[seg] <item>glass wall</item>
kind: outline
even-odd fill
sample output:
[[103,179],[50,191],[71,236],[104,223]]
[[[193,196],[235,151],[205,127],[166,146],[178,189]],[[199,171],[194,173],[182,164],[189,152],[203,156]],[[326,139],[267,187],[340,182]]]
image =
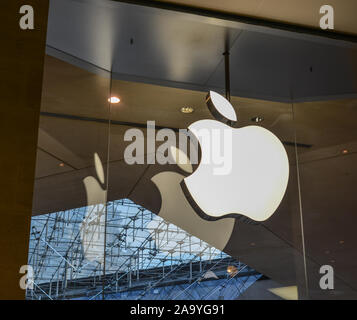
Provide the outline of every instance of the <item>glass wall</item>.
[[34,299],[43,298],[66,298],[65,289],[68,282],[77,278],[99,277],[95,280],[100,283],[104,270],[105,219],[107,208],[108,159],[110,104],[107,100],[110,96],[110,73],[98,68],[91,72],[53,56],[46,55],[44,70],[43,89],[38,142],[36,176],[34,189],[33,210],[29,254],[29,264],[34,267],[35,288],[27,292],[27,296]]
[[[335,99],[342,93],[350,92],[354,69],[342,81],[338,80],[353,59],[342,59],[345,48],[335,43],[321,44],[314,39],[262,29],[249,28],[239,23],[171,11],[113,2],[99,5],[91,1],[51,1],[43,87],[29,255],[29,263],[34,269],[34,288],[27,290],[27,299],[303,299],[354,298],[353,210],[357,207],[353,195],[355,134],[353,117],[356,104],[354,99]],[[328,59],[319,61],[318,68],[312,61],[330,47],[341,68],[333,71],[334,81],[327,70]],[[324,271],[333,269],[335,290],[325,287],[329,280],[321,281]],[[100,27],[92,28],[87,21],[96,21]],[[208,129],[216,134],[205,136]],[[65,11],[67,19],[60,19]],[[212,151],[213,158],[206,157]]]
[[[304,221],[305,249],[306,253],[308,286],[310,295],[317,298],[325,298],[320,287],[320,266],[326,266],[334,271],[334,290],[329,290],[328,294],[331,299],[353,299],[357,298],[355,291],[355,278],[353,274],[356,259],[354,250],[356,239],[353,229],[355,222],[355,212],[357,205],[355,194],[354,181],[356,181],[356,160],[355,156],[356,140],[356,134],[354,116],[357,104],[356,99],[349,99],[300,103],[294,105],[294,112],[296,116],[297,138],[301,141],[305,141],[312,146],[307,150],[298,150],[302,206],[301,210]],[[324,284],[330,283],[325,279]],[[322,274],[326,273],[325,269]]]

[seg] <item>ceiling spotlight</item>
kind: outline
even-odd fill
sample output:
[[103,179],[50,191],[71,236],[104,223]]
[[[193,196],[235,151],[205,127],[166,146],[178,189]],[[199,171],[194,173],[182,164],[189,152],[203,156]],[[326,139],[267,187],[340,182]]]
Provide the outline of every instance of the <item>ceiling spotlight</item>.
[[259,123],[263,121],[265,119],[263,117],[257,116],[255,118],[254,116],[251,120],[252,122]]
[[195,110],[191,107],[182,107],[181,110],[182,113],[188,114],[193,112]]
[[120,101],[121,100],[117,97],[113,96],[109,98],[108,101],[109,102],[113,104],[119,103]]
[[229,265],[227,268],[227,273],[230,274],[236,274],[238,270],[236,266]]

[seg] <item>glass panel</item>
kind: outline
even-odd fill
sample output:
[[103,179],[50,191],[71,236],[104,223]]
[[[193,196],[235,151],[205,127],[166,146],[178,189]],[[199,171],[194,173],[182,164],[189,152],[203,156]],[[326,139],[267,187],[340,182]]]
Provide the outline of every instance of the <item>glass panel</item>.
[[356,121],[357,99],[349,98],[314,102],[298,103],[294,105],[294,112],[296,116],[297,134],[299,140],[311,145],[311,149],[299,149],[299,164],[301,183],[302,215],[303,215],[307,262],[309,294],[310,299],[356,299],[355,262],[357,258],[354,248],[356,241],[356,235],[354,228],[356,223],[355,210],[357,203],[355,193],[356,171],[356,142],[357,138]]
[[34,269],[34,289],[27,292],[27,299],[69,299],[72,294],[69,284],[76,279],[92,277],[99,283],[103,272],[106,198],[109,122],[110,73],[91,66],[91,71],[79,67],[74,59],[52,49],[45,59],[43,88],[39,132],[35,183],[29,254],[29,263]]
[[[120,106],[112,111],[111,142],[110,148],[111,160],[111,167],[109,183],[109,201],[126,197],[157,214],[166,221],[184,230],[193,237],[198,238],[231,257],[240,264],[260,275],[263,281],[251,281],[250,291],[235,292],[240,299],[276,299],[280,297],[295,299],[304,297],[306,287],[300,223],[298,189],[296,174],[296,156],[292,108],[291,104],[273,102],[232,96],[231,102],[238,117],[237,134],[241,128],[253,125],[268,129],[280,139],[287,153],[290,166],[290,172],[287,190],[279,207],[272,217],[265,222],[261,223],[248,219],[231,217],[213,221],[199,215],[186,197],[181,185],[183,179],[191,175],[193,170],[197,170],[197,164],[190,168],[180,166],[174,162],[163,164],[158,163],[162,152],[170,158],[170,145],[179,148],[180,129],[187,129],[191,124],[204,119],[214,119],[205,103],[207,92],[175,88],[166,86],[120,80],[120,75],[113,73],[112,88],[121,98]],[[176,288],[170,284],[170,275],[163,274],[159,283],[168,281],[164,296],[161,289],[156,292],[163,299],[171,297]],[[164,142],[154,138],[167,129],[173,130],[174,139],[165,138]],[[140,163],[130,164],[128,160],[132,160],[127,150],[136,145],[136,160]],[[165,242],[160,256],[171,249]],[[215,199],[223,208],[225,199]],[[191,286],[190,293],[195,295],[198,289]],[[183,106],[194,111],[186,113],[182,111]],[[298,143],[298,148],[311,148],[307,145]],[[166,253],[165,259],[170,259],[170,255]],[[128,142],[123,138],[128,133]],[[140,293],[136,290],[131,297]],[[133,131],[134,139],[129,133]],[[130,159],[125,157],[127,151]],[[245,279],[239,276],[235,279]],[[155,147],[150,147],[151,142]]]
[[[356,133],[354,119],[356,100],[330,100],[322,102],[290,103],[293,95],[298,101],[316,99],[334,92],[353,92],[341,81],[335,81],[309,64],[310,54],[323,65],[330,60],[320,54],[329,52],[338,61],[347,61],[332,44],[274,30],[249,28],[242,24],[183,13],[114,2],[99,5],[91,1],[52,1],[41,113],[29,261],[35,271],[35,289],[27,292],[28,299],[285,299],[354,298],[353,210],[356,206],[354,194]],[[335,273],[335,291],[321,290],[321,265],[331,265]],[[194,128],[219,129],[220,135],[208,135],[209,146],[220,145],[206,163],[207,141],[194,132]],[[346,73],[347,82],[352,79],[352,72],[347,74],[345,67],[333,67],[337,79]],[[229,170],[223,175],[207,173],[218,165]],[[85,22],[98,20],[101,27],[91,30]],[[68,13],[66,24],[54,12]],[[227,70],[227,48],[229,52],[230,87]],[[211,90],[223,96],[214,98]],[[312,81],[325,78],[326,82]]]

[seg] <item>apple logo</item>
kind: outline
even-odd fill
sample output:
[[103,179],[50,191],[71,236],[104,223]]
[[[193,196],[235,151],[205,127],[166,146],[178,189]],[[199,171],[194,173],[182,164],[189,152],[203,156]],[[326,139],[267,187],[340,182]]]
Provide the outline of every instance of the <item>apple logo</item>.
[[[224,219],[217,221],[209,221],[200,217],[192,207],[186,198],[180,185],[185,177],[184,175],[176,172],[165,171],[157,174],[150,179],[155,184],[159,191],[161,196],[161,207],[158,215],[165,220],[179,227],[195,237],[222,251],[227,244],[231,236],[235,223],[235,218]],[[170,150],[170,155],[181,170],[187,174],[191,174],[194,170],[185,152],[171,145]],[[164,242],[167,248],[172,249],[180,236],[169,231],[169,243]],[[195,250],[202,250],[202,244],[201,242],[191,247]],[[160,229],[155,221],[150,226],[153,230]],[[167,227],[162,226],[163,230]]]
[[214,164],[200,162],[197,169],[189,176],[183,179],[181,186],[188,200],[198,214],[209,220],[215,220],[228,217],[244,217],[259,222],[268,219],[277,209],[286,191],[289,174],[289,164],[286,151],[280,140],[271,132],[264,128],[254,125],[238,128],[231,127],[237,122],[236,113],[230,102],[216,92],[210,91],[207,96],[206,101],[209,110],[217,120],[200,120],[191,124],[188,128],[201,147],[202,159],[208,159],[220,150],[220,146],[214,146],[217,140],[212,143],[197,133],[203,130],[229,132],[231,136],[230,160],[232,165],[229,174],[214,174]]
[[99,182],[95,177],[89,176],[83,179],[83,182],[86,190],[87,200],[86,212],[80,228],[80,235],[85,258],[91,261],[96,261],[102,264],[104,257],[105,223],[105,215],[107,196],[107,191],[102,188],[101,184],[104,184],[104,170],[99,156],[96,152],[94,155],[94,160],[96,172]]

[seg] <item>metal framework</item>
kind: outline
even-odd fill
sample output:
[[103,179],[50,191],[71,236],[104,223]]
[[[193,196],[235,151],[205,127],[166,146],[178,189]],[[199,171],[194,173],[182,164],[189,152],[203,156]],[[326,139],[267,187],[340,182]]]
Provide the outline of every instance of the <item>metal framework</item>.
[[[167,222],[151,212],[127,199],[109,202],[105,205],[96,205],[32,217],[28,264],[33,267],[33,277],[28,280],[33,284],[33,289],[27,289],[27,299],[193,299],[212,299],[222,297],[236,297],[261,276],[257,272],[181,229]],[[106,214],[106,227],[103,218]]]

